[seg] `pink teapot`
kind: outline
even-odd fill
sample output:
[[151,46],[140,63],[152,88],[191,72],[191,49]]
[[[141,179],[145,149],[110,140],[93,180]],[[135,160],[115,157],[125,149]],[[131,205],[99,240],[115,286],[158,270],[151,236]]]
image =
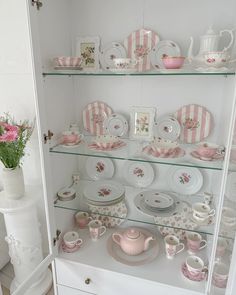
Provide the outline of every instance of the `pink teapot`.
[[155,238],[152,236],[146,237],[141,231],[136,228],[131,227],[126,229],[123,233],[113,233],[112,238],[114,242],[118,244],[125,253],[129,255],[137,255],[147,250],[149,246],[149,242]]

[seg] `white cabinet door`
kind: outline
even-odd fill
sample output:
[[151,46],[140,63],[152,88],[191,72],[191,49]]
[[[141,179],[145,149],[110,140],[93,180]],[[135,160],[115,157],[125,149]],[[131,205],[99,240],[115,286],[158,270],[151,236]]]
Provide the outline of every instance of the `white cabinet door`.
[[71,288],[61,285],[57,285],[57,289],[58,295],[89,295],[93,293],[88,293],[80,290]]

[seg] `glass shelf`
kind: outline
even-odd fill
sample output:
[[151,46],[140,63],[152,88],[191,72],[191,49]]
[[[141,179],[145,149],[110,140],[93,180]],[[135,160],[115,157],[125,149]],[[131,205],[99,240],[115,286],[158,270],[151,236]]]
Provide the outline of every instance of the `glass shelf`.
[[[129,186],[125,186],[125,201],[128,211],[128,213],[126,217],[119,215],[117,212],[113,213],[91,213],[91,212],[86,200],[83,195],[83,191],[86,185],[90,184],[94,181],[81,180],[78,185],[74,185],[73,187],[76,191],[76,196],[74,200],[68,201],[61,201],[57,199],[54,203],[54,207],[64,209],[71,210],[75,212],[79,210],[79,211],[83,211],[90,212],[93,217],[101,216],[111,218],[113,223],[117,221],[118,225],[122,224],[123,222],[130,221],[148,225],[155,225],[162,229],[166,230],[171,229],[182,231],[191,231],[198,232],[201,234],[214,235],[214,226],[213,224],[201,226],[197,225],[192,229],[192,223],[182,227],[176,226],[171,225],[166,223],[166,219],[161,222],[156,222],[154,217],[143,213],[138,210],[134,204],[134,199],[136,195],[145,190]],[[190,196],[182,196],[175,194],[178,199],[188,203],[191,208],[192,203],[203,201],[203,196],[199,195]],[[220,235],[225,238],[232,239],[229,233],[223,229]],[[191,218],[191,216],[188,217]]]
[[78,70],[59,70],[51,69],[53,70],[49,70],[42,73],[43,76],[65,76],[63,75],[70,76],[205,76],[203,75],[210,76],[226,76],[230,75],[231,76],[235,75],[235,71],[234,69],[230,69],[227,71],[221,72],[211,71],[213,72],[207,71],[202,71],[204,72],[197,71],[193,69],[185,69],[180,71],[174,70],[168,70],[170,71],[165,70],[164,72],[159,71],[139,72],[119,72],[105,71],[89,72],[85,72]]
[[[220,171],[223,169],[223,165],[224,161],[220,160],[214,161],[204,161],[196,159],[191,156],[191,152],[196,148],[196,145],[179,145],[185,151],[185,155],[183,157],[175,158],[159,158],[148,155],[141,150],[149,143],[139,142],[126,139],[120,139],[126,143],[126,146],[116,150],[112,151],[98,151],[92,150],[88,148],[89,143],[93,141],[94,137],[90,136],[85,136],[84,142],[78,146],[74,147],[67,147],[60,145],[56,145],[50,148],[50,152],[53,153],[84,156],[95,157],[108,158],[120,160],[126,160],[143,162],[147,162],[156,164],[177,166],[186,167],[193,167],[214,170]],[[236,172],[236,165],[231,165],[231,170]]]

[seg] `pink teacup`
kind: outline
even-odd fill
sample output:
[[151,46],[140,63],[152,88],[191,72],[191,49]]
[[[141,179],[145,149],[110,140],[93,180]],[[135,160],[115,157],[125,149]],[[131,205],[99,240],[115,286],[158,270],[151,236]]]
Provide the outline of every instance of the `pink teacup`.
[[106,229],[106,227],[102,225],[102,222],[98,220],[93,220],[89,222],[88,227],[89,225],[89,230],[90,236],[92,240],[93,241],[97,241],[104,233],[105,235]]
[[71,131],[64,131],[62,134],[62,140],[63,144],[68,145],[73,145],[78,143],[82,140],[83,136],[84,135],[77,133],[79,132]]
[[74,217],[75,217],[75,221],[78,226],[82,229],[85,228],[92,219],[87,212],[79,211],[81,212],[77,212]]
[[176,56],[164,56],[162,59],[163,64],[166,69],[179,69],[183,66],[185,58],[186,57]]
[[202,239],[202,236],[198,233],[194,232],[190,232],[188,233],[187,234],[187,245],[188,251],[190,254],[194,254],[201,250],[202,249],[206,247],[207,243],[207,241]]
[[222,151],[219,147],[218,145],[210,143],[204,142],[205,143],[201,143],[198,145],[197,152],[201,157],[206,158],[211,158],[217,154],[220,154]]
[[78,232],[74,231],[69,231],[65,233],[63,237],[63,241],[66,247],[70,249],[71,249],[77,246],[80,246],[82,243],[83,242],[82,239],[79,238],[79,236]]

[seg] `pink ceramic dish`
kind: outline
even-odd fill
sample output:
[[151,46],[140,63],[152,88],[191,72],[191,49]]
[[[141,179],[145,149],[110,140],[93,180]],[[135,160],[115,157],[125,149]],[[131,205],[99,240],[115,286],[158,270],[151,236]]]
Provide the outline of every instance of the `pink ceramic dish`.
[[163,64],[166,69],[179,69],[183,66],[185,59],[185,57],[178,56],[180,57],[172,56],[166,56],[162,58],[162,60]]
[[80,66],[82,62],[82,58],[80,57],[63,56],[58,57],[54,58],[54,66],[57,67],[78,67]]

